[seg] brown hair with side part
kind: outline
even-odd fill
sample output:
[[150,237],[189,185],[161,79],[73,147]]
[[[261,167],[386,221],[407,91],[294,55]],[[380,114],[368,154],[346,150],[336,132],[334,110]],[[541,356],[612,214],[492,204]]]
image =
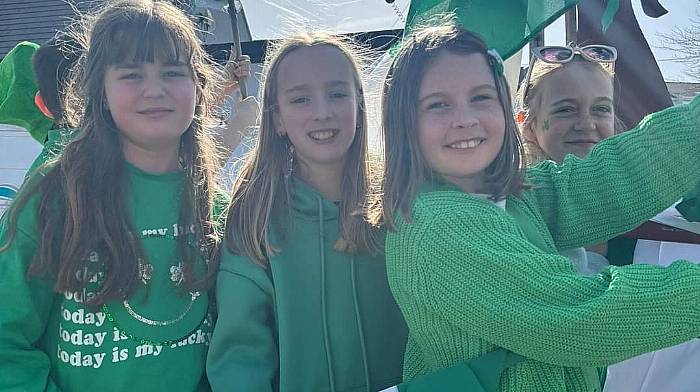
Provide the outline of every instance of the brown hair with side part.
[[503,145],[496,158],[484,171],[484,193],[490,194],[492,199],[498,200],[510,195],[519,195],[525,187],[522,158],[523,150],[512,109],[508,85],[498,67],[502,67],[481,38],[474,34],[457,26],[452,18],[440,22],[440,26],[419,29],[404,40],[396,55],[384,83],[382,103],[382,129],[384,136],[385,160],[385,172],[383,186],[383,200],[381,207],[372,213],[372,221],[378,223],[383,220],[389,230],[395,230],[397,213],[409,220],[412,205],[424,181],[435,179],[436,174],[429,168],[421,154],[418,139],[418,113],[412,109],[418,107],[420,88],[425,73],[440,52],[445,51],[459,55],[482,54],[492,66],[498,98],[505,114],[505,132]]

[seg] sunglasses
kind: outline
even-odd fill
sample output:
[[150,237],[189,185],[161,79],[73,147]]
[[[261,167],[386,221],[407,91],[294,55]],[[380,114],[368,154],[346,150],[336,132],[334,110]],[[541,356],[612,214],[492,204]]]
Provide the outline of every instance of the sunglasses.
[[524,103],[526,97],[529,91],[529,85],[534,66],[537,59],[550,64],[564,64],[570,62],[578,55],[589,62],[600,63],[612,74],[614,71],[614,65],[617,58],[617,51],[615,47],[604,45],[589,45],[581,47],[557,46],[545,46],[533,48],[531,52],[530,64],[524,82],[523,92],[520,104]]

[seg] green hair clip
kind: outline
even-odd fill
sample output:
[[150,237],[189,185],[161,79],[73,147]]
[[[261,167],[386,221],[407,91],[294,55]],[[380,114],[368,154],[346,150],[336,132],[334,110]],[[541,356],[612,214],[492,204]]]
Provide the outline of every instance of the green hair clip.
[[497,75],[503,77],[504,73],[504,62],[502,58],[496,49],[492,48],[487,50],[487,58],[489,63],[494,70]]

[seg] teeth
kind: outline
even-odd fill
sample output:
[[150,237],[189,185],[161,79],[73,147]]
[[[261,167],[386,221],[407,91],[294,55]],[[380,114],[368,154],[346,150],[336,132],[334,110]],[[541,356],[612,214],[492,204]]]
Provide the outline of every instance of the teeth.
[[309,136],[314,139],[317,140],[325,140],[330,138],[334,136],[336,132],[333,130],[325,130],[323,131],[315,131],[310,133]]
[[479,139],[469,139],[471,140],[467,140],[454,143],[449,145],[448,147],[456,149],[467,149],[474,148],[481,144],[483,140]]

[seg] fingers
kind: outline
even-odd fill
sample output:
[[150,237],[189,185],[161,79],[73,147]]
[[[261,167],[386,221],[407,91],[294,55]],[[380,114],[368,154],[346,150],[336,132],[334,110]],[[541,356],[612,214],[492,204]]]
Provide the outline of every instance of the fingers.
[[251,75],[251,62],[250,57],[246,55],[243,55],[233,60],[229,59],[224,68],[225,68],[227,78],[229,78],[231,82],[236,82],[242,79],[248,79]]

